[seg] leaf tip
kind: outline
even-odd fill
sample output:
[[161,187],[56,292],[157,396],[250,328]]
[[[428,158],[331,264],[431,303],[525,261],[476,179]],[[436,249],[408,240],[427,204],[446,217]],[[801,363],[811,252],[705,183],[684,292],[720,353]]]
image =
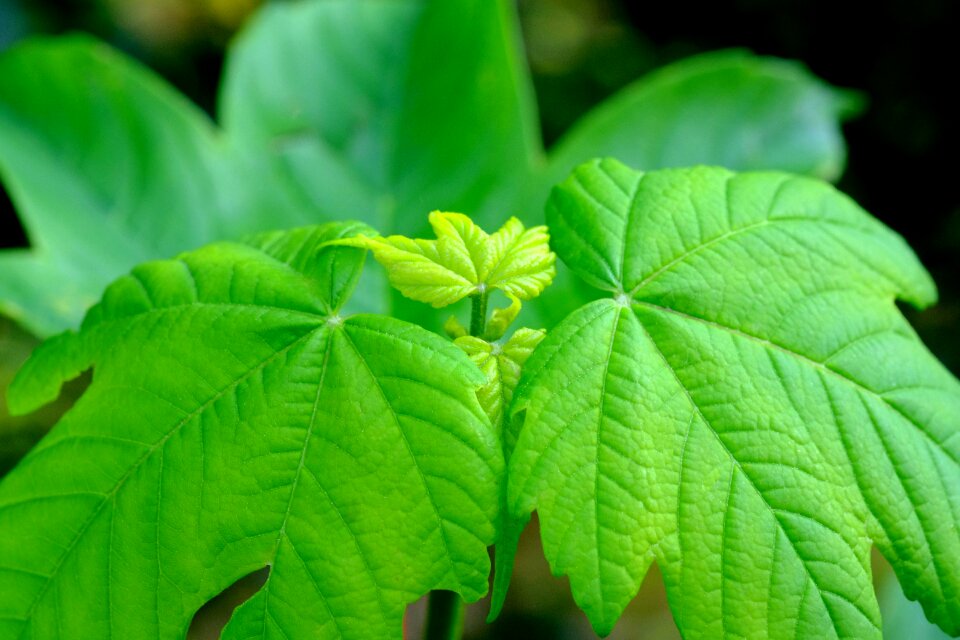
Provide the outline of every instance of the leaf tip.
[[64,383],[77,377],[90,365],[90,359],[86,353],[79,335],[73,331],[67,331],[52,338],[41,344],[31,355],[17,373],[7,390],[8,411],[13,416],[26,415],[57,399]]

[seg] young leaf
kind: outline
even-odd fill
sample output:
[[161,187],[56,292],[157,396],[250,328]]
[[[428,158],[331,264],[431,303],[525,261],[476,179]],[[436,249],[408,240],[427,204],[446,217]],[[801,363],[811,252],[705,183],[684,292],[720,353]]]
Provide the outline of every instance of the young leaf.
[[870,577],[870,547],[874,543],[891,562],[908,596],[921,601],[928,616],[951,634],[960,632],[960,385],[925,349],[893,303],[896,297],[922,307],[936,299],[932,282],[904,241],[823,182],[775,173],[735,173],[713,167],[640,173],[608,159],[583,165],[551,195],[547,216],[559,256],[582,278],[613,295],[579,308],[550,333],[525,366],[512,411],[526,411],[526,419],[509,467],[509,506],[516,517],[539,511],[545,552],[555,573],[569,575],[574,596],[600,634],[609,632],[655,559],[662,569],[674,615],[683,637],[880,638],[880,618]]
[[519,298],[509,295],[510,304],[504,308],[494,308],[488,321],[484,337],[486,340],[495,341],[501,338],[516,319],[521,310],[521,302]]
[[355,224],[332,224],[253,238],[248,244],[218,243],[171,260],[144,264],[111,286],[77,333],[66,333],[40,347],[11,387],[11,406],[22,413],[52,398],[62,380],[92,365],[95,369],[92,386],[52,432],[0,485],[0,634],[5,638],[182,638],[195,610],[238,578],[269,565],[267,584],[235,612],[222,637],[400,638],[405,605],[431,589],[453,590],[474,601],[486,591],[489,562],[486,548],[495,538],[503,454],[473,391],[485,378],[455,345],[418,327],[378,315],[339,316],[338,311],[357,278],[364,252],[326,242],[369,229]]
[[[484,373],[487,382],[476,391],[481,404],[503,443],[504,457],[508,460],[515,445],[522,420],[508,417],[505,413],[511,404],[515,388],[519,381],[523,366],[533,351],[545,336],[545,331],[520,328],[503,345],[490,343],[479,338],[468,336],[458,338],[455,342]],[[520,535],[529,520],[529,516],[513,517],[503,508],[500,536],[496,546],[496,565],[489,621],[495,619],[501,611],[508,590]]]
[[555,255],[549,250],[549,237],[544,226],[527,229],[515,218],[510,218],[495,234],[489,235],[464,214],[433,211],[428,219],[438,240],[411,239],[403,236],[377,237],[359,236],[338,241],[339,244],[370,249],[376,258],[386,269],[391,284],[407,297],[439,307],[444,307],[471,295],[483,294],[493,289],[499,289],[514,298],[527,300],[537,296],[551,281],[555,272]]
[[502,435],[505,412],[512,400],[514,390],[519,380],[522,367],[536,346],[541,342],[545,335],[544,331],[525,328],[520,328],[503,344],[492,343],[477,337],[465,336],[457,338],[454,343],[463,350],[484,374],[486,381],[477,391],[479,401],[494,427],[498,432],[498,436]]

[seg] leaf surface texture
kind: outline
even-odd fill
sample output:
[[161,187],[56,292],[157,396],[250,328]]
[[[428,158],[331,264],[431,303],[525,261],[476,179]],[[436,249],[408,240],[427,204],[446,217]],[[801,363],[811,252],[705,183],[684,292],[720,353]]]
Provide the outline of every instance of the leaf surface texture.
[[661,566],[674,616],[685,638],[879,638],[881,621],[870,577],[870,545],[875,544],[893,565],[909,597],[921,600],[928,616],[950,633],[960,633],[960,433],[960,384],[925,349],[893,302],[898,298],[923,307],[936,299],[933,284],[903,240],[824,182],[777,173],[734,173],[713,167],[640,173],[610,159],[583,164],[551,194],[547,215],[558,256],[585,281],[610,295],[579,308],[550,333],[527,363],[512,408],[527,415],[509,466],[509,505],[516,518],[538,509],[545,551],[555,573],[569,575],[574,596],[601,635],[610,631],[654,560]]
[[93,383],[74,408],[0,486],[0,636],[7,638],[182,638],[196,609],[240,577],[269,565],[267,584],[234,612],[223,638],[400,638],[404,606],[432,589],[454,590],[471,602],[486,593],[489,561],[486,549],[496,538],[503,453],[473,390],[485,379],[462,351],[436,335],[402,321],[374,315],[339,316],[339,310],[357,281],[364,251],[325,243],[370,229],[361,224],[331,224],[257,236],[245,243],[218,243],[171,260],[146,263],[110,286],[79,332],[62,334],[39,348],[11,387],[11,407],[23,412],[54,397],[60,382],[93,365]]

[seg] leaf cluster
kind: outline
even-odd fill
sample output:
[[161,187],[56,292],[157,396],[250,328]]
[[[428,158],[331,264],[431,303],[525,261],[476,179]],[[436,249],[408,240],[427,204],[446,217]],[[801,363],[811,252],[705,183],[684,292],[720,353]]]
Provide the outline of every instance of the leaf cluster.
[[[84,322],[39,346],[10,388],[10,408],[22,414],[56,398],[62,383],[93,367],[92,385],[52,432],[0,485],[0,638],[181,637],[196,609],[239,577],[270,566],[267,584],[233,615],[223,637],[398,638],[405,605],[431,590],[450,590],[473,602],[487,592],[490,544],[497,545],[492,616],[503,606],[518,538],[533,509],[539,512],[545,553],[599,633],[609,633],[654,561],[661,567],[677,625],[687,638],[880,638],[881,620],[871,584],[870,549],[875,545],[891,563],[906,591],[943,630],[960,634],[960,384],[928,353],[896,306],[897,299],[924,308],[937,298],[930,278],[903,240],[819,178],[835,179],[844,161],[838,122],[849,101],[793,63],[726,51],[680,62],[639,80],[583,119],[550,151],[542,148],[512,5],[506,0],[328,0],[266,6],[231,48],[215,123],[140,66],[85,36],[32,41],[0,56],[0,171],[30,238],[31,249],[0,252],[0,310],[44,336]],[[437,309],[465,299],[474,307],[469,329],[452,316],[440,336]],[[392,293],[374,268],[362,274],[367,250],[383,265]],[[427,218],[436,238],[423,239],[425,206],[440,208]],[[494,290],[506,296],[507,307],[487,309]]]
[[[168,260],[145,263],[111,285],[78,332],[63,333],[39,348],[11,386],[11,408],[25,412],[55,397],[60,383],[93,365],[93,385],[53,431],[0,486],[0,630],[9,637],[64,637],[61,628],[86,636],[174,637],[182,634],[196,609],[234,580],[264,565],[272,568],[264,588],[235,612],[223,637],[397,638],[405,605],[432,589],[452,590],[471,602],[487,592],[488,545],[497,546],[492,617],[503,607],[519,534],[534,509],[539,512],[544,549],[554,573],[569,576],[574,597],[600,634],[609,633],[655,560],[661,567],[677,624],[685,637],[881,637],[881,621],[871,582],[870,549],[875,544],[892,564],[908,595],[921,601],[929,618],[953,634],[960,630],[960,539],[958,525],[960,384],[926,351],[893,302],[898,298],[922,307],[936,299],[933,283],[902,239],[824,182],[787,174],[700,168],[639,172],[611,159],[586,162],[552,192],[546,211],[558,257],[607,296],[581,306],[549,332],[520,328],[508,338],[485,339],[484,327],[450,341],[413,324],[376,314],[343,315],[369,246],[395,282],[409,255],[430,258],[441,282],[425,297],[432,301],[472,294],[443,272],[510,285],[510,279],[489,277],[504,263],[522,280],[546,282],[554,268],[544,231],[511,223],[489,236],[462,215],[434,214],[438,240],[383,238],[361,223],[332,223],[211,245]],[[401,278],[397,285],[419,297],[424,291]],[[544,241],[498,243],[498,235]]]

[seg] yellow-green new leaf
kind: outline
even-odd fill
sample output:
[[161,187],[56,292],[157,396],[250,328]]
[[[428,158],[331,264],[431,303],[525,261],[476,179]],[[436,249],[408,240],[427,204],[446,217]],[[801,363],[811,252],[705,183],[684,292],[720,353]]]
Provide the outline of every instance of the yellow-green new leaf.
[[515,218],[510,218],[500,230],[490,236],[464,214],[435,211],[428,216],[437,240],[413,239],[402,236],[374,237],[359,237],[337,241],[341,244],[369,249],[386,270],[391,284],[407,297],[439,308],[452,304],[470,295],[484,293],[498,288],[511,296],[524,300],[537,297],[555,276],[555,255],[549,250],[549,237],[544,226],[527,229]]
[[462,336],[453,342],[462,349],[486,376],[486,382],[476,392],[481,405],[497,432],[502,433],[504,412],[511,402],[524,363],[545,335],[545,331],[522,328],[516,331],[507,342],[502,345],[490,342],[474,336]]
[[[525,363],[546,334],[543,330],[523,328],[517,330],[504,345],[494,344],[469,335],[454,341],[486,375],[486,383],[476,391],[481,405],[497,431],[503,446],[504,458],[508,459],[515,445],[523,419],[519,416],[511,417],[504,415],[511,403]],[[488,620],[492,621],[498,616],[503,606],[509,585],[520,535],[529,520],[529,515],[514,516],[504,507],[501,514],[500,535],[496,545],[496,566],[490,612]],[[505,492],[501,499],[506,500]]]
[[519,298],[509,295],[510,305],[504,308],[495,308],[492,312],[485,331],[484,338],[490,341],[499,340],[506,332],[509,327],[517,317],[521,310],[521,303]]
[[536,226],[526,230],[518,219],[510,218],[501,229],[488,238],[488,255],[485,266],[489,269],[481,273],[481,282],[485,282],[488,287],[497,288],[521,300],[528,300],[536,297],[551,283],[555,273],[555,254],[549,250],[549,236],[546,226]]

